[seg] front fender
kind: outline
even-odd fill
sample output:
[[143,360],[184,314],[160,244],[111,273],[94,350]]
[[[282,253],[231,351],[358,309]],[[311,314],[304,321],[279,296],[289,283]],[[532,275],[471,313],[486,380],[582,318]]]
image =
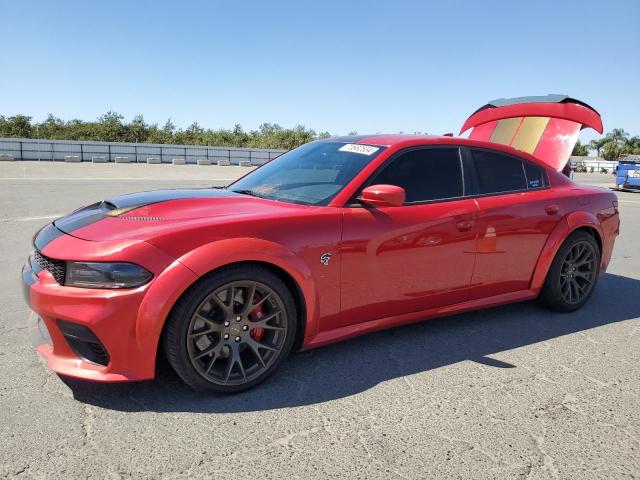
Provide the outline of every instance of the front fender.
[[156,358],[160,337],[164,323],[175,303],[180,297],[198,278],[196,274],[178,261],[174,261],[171,265],[164,270],[153,282],[146,293],[139,307],[135,329],[135,337],[139,351],[146,354],[139,357],[146,364],[138,367],[149,373],[147,378],[152,378],[155,367]]
[[203,245],[191,251],[177,260],[200,277],[216,269],[229,264],[240,262],[261,262],[273,265],[286,272],[296,283],[300,289],[305,303],[306,315],[306,325],[305,336],[314,335],[318,330],[318,309],[316,285],[308,265],[294,252],[280,244],[262,239],[252,238],[236,238],[217,241]]

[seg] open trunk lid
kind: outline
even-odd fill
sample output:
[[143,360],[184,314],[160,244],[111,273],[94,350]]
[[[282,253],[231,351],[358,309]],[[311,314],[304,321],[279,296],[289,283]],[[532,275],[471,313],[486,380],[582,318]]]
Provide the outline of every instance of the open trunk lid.
[[558,171],[562,171],[566,165],[577,141],[581,129],[589,127],[602,134],[603,129],[601,117],[597,111],[585,103],[564,95],[540,96],[493,100],[477,110],[467,119],[461,129],[460,134],[472,128],[469,138],[508,145],[531,154]]

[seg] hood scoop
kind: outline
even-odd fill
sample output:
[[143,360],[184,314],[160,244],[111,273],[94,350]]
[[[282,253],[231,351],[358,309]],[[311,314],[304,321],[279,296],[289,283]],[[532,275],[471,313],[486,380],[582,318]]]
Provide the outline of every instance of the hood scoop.
[[138,208],[173,200],[204,198],[213,198],[236,197],[241,195],[224,189],[208,188],[201,188],[197,189],[177,189],[148,191],[112,197],[77,210],[55,221],[54,225],[60,230],[69,234],[79,229],[109,217],[132,221],[165,221],[166,217],[159,215],[137,215],[125,216],[127,212]]

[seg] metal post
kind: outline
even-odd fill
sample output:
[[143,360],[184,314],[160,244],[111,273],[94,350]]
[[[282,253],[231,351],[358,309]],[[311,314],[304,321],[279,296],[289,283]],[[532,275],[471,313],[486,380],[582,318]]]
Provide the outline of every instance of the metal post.
[[24,160],[23,155],[23,143],[22,141],[18,142],[20,143],[20,159],[23,160]]
[[41,160],[40,145],[39,126],[38,123],[36,126],[37,136],[38,154],[38,161],[40,161]]
[[252,150],[249,150],[249,161],[251,165],[252,163]]
[[111,146],[112,145],[108,144],[108,162],[111,162]]
[[83,144],[81,142],[80,144],[80,153],[81,153],[80,157],[80,161],[83,162],[84,160],[83,148]]

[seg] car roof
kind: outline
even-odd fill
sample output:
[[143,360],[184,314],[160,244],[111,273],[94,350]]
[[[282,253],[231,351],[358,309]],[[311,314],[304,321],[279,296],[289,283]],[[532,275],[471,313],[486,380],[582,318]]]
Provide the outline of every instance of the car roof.
[[425,145],[458,145],[488,149],[518,156],[533,162],[545,169],[549,167],[541,160],[528,153],[507,145],[491,142],[447,135],[426,135],[404,134],[373,134],[371,135],[354,135],[328,138],[320,141],[347,143],[362,144],[387,147],[393,147],[400,148]]
[[508,152],[529,157],[532,155],[510,146],[481,140],[476,140],[448,135],[422,135],[400,134],[376,134],[372,135],[359,135],[335,137],[325,139],[320,141],[361,144],[389,147],[397,147],[421,145],[442,144],[451,144],[469,146],[474,146]]

